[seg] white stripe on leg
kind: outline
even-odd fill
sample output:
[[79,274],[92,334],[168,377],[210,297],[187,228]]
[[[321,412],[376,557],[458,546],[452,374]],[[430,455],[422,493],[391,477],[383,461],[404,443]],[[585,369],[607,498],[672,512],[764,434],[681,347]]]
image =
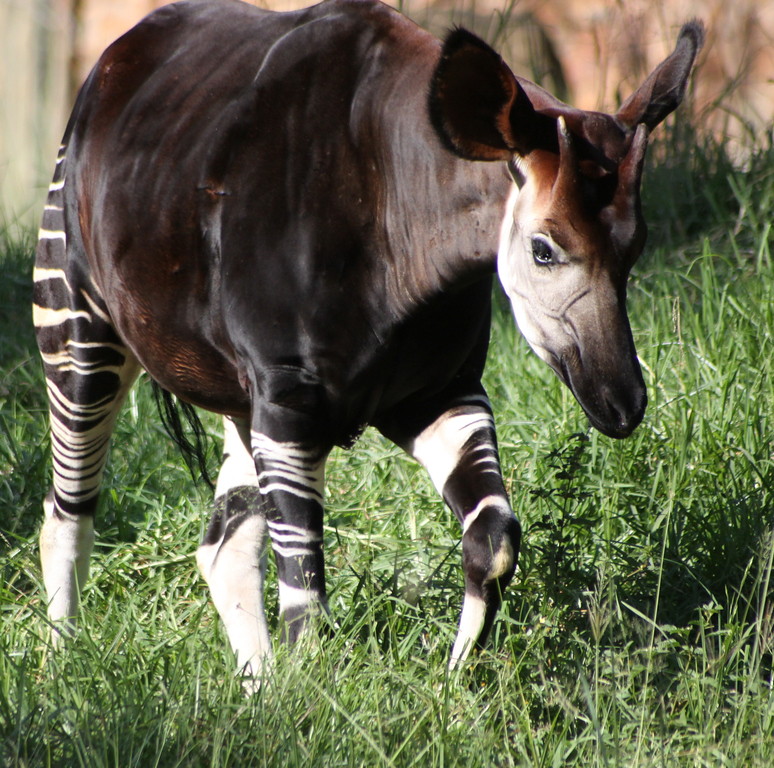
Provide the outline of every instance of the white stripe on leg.
[[[493,417],[487,408],[488,402],[484,397],[471,397],[469,402],[462,404],[443,414],[422,432],[414,438],[408,447],[408,451],[426,468],[437,490],[442,493],[447,480],[459,463],[467,440],[476,432],[482,429],[494,429]],[[499,464],[494,457],[487,457],[483,460],[491,464],[499,475]],[[487,443],[483,448],[491,449]]]
[[280,609],[280,613],[285,613],[292,609],[301,608],[308,609],[315,605],[319,605],[324,611],[327,607],[325,601],[321,601],[321,597],[317,591],[309,590],[288,585],[280,580],[278,585]]
[[254,430],[251,434],[252,453],[257,463],[261,462],[262,470],[258,476],[259,486],[263,495],[273,491],[282,491],[298,498],[323,504],[325,457],[319,451],[306,448],[298,442],[280,442]]

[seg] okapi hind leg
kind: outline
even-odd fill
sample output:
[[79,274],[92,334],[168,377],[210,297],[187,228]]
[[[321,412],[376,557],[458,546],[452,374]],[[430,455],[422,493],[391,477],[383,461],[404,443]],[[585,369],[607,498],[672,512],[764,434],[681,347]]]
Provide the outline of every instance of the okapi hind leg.
[[78,612],[81,591],[88,577],[89,563],[94,541],[94,518],[111,436],[117,415],[137,370],[127,351],[122,378],[117,376],[116,387],[105,395],[104,379],[97,389],[103,396],[95,402],[90,402],[90,388],[81,386],[86,374],[62,370],[67,364],[45,362],[48,382],[53,478],[52,487],[44,502],[44,519],[39,538],[42,573],[48,601],[48,615],[54,627],[53,642],[57,643],[61,633],[72,634]]
[[209,527],[197,552],[197,564],[210,589],[213,601],[224,624],[240,670],[247,675],[257,675],[271,654],[271,645],[263,604],[267,524],[262,509],[255,464],[249,450],[249,428],[245,422],[224,418],[224,459],[218,478],[215,495],[215,508]]
[[111,434],[121,405],[138,372],[138,362],[117,336],[98,288],[89,277],[88,266],[77,230],[68,233],[65,221],[65,154],[62,148],[45,208],[38,241],[35,265],[33,319],[46,378],[50,420],[53,486],[44,503],[45,516],[40,535],[41,563],[48,600],[48,615],[54,627],[53,642],[57,642],[61,632],[72,631],[78,611],[81,590],[87,577],[94,536],[94,516]]
[[[435,486],[462,525],[462,542],[465,591],[458,632],[451,652],[450,667],[454,668],[475,648],[483,647],[502,601],[502,594],[515,572],[520,544],[520,526],[512,510],[502,479],[491,407],[483,392],[454,399],[430,424],[420,418],[393,419],[385,434],[412,454],[428,471]],[[417,422],[424,425],[416,429]]]

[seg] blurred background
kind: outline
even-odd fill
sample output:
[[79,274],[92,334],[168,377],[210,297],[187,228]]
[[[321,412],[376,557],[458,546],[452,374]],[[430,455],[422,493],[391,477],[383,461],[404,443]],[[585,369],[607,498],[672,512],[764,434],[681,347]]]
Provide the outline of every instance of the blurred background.
[[[456,23],[474,30],[497,48],[516,73],[533,79],[561,98],[581,108],[613,111],[672,47],[681,23],[696,16],[704,20],[709,32],[687,108],[695,125],[728,145],[730,153],[744,163],[746,149],[771,132],[774,119],[774,0],[669,0],[660,4],[647,0],[394,0],[389,2],[438,35]],[[161,0],[0,0],[0,223],[34,224],[42,207],[58,144],[77,90],[104,48],[145,14],[165,3]],[[312,4],[297,0],[252,0],[253,4],[278,10],[288,10]]]

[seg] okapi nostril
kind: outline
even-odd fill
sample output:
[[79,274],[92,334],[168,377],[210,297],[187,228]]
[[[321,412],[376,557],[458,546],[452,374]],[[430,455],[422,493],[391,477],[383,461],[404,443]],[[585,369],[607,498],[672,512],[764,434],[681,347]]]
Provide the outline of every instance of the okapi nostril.
[[647,401],[644,391],[632,393],[628,392],[614,393],[608,390],[604,398],[604,405],[606,410],[608,423],[610,427],[610,436],[617,437],[626,437],[638,426],[643,417]]
[[627,409],[623,406],[614,398],[608,397],[605,402],[609,412],[612,416],[612,420],[616,422],[620,426],[624,426],[627,421],[628,416],[627,413]]

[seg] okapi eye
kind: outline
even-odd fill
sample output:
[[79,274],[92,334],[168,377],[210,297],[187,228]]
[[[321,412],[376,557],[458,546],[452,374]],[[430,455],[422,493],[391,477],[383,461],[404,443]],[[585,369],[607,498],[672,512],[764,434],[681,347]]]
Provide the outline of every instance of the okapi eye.
[[540,237],[532,237],[532,252],[535,263],[540,266],[546,266],[552,264],[554,261],[554,253],[550,244],[544,239]]

